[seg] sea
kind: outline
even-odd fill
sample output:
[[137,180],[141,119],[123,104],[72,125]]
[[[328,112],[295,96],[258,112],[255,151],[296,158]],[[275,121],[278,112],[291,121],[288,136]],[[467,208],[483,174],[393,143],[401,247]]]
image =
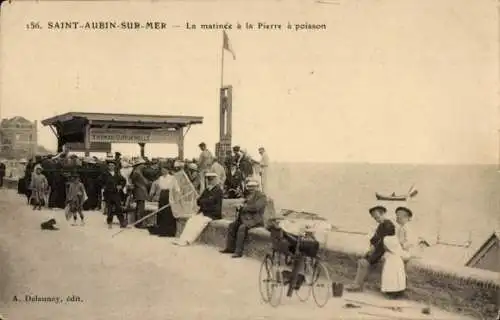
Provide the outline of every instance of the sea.
[[[480,246],[493,232],[500,229],[500,174],[496,165],[440,165],[414,164],[312,163],[272,163],[269,168],[268,189],[267,194],[274,199],[276,209],[290,209],[318,214],[325,218],[336,227],[342,230],[371,233],[376,225],[369,215],[368,209],[377,204],[385,205],[389,210],[389,214],[392,218],[395,208],[400,205],[408,206],[414,213],[412,228],[416,234],[432,243],[439,241],[451,247],[464,245],[470,242],[472,248]],[[377,201],[374,193],[387,194],[406,194],[412,186],[418,190],[418,194],[407,202]]]

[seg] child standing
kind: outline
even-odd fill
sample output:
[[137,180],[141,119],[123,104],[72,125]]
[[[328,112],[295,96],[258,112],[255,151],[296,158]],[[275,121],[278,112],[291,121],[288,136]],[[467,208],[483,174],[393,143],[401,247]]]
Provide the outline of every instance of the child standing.
[[48,189],[48,182],[46,178],[42,173],[42,167],[38,164],[34,169],[34,174],[32,174],[30,184],[31,195],[30,198],[30,202],[33,206],[33,210],[40,210],[45,204],[45,195]]
[[77,221],[77,212],[79,216],[83,226],[84,224],[83,205],[86,199],[86,193],[85,188],[83,184],[80,180],[77,173],[71,175],[66,199],[66,203],[68,207],[69,211],[67,217],[68,221],[70,219],[72,214],[74,221],[75,225]]

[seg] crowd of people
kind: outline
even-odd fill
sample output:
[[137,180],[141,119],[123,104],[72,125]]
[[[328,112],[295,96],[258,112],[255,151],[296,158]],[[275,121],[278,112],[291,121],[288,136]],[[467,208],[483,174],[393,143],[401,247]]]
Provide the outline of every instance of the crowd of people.
[[[108,227],[112,229],[114,216],[122,229],[132,222],[135,227],[147,229],[153,235],[171,237],[175,237],[177,223],[170,203],[182,197],[178,179],[173,175],[182,172],[198,196],[197,202],[201,214],[188,223],[185,234],[177,243],[181,245],[191,244],[200,232],[200,226],[206,226],[210,220],[222,218],[222,198],[243,198],[254,193],[256,186],[265,187],[269,160],[263,147],[258,150],[263,159],[259,162],[254,160],[238,146],[234,146],[232,154],[227,154],[224,161],[219,161],[207,148],[205,143],[199,143],[200,155],[198,159],[151,158],[141,157],[127,158],[116,152],[114,156],[109,153],[105,159],[94,157],[79,157],[66,151],[56,155],[38,156],[26,162],[24,175],[18,179],[18,193],[25,195],[28,203],[35,210],[40,210],[44,207],[65,209],[67,220],[73,219],[73,225],[80,219],[81,225],[85,224],[84,210],[103,210]],[[158,202],[159,212],[151,218],[146,217],[146,205],[147,201]],[[5,171],[0,166],[0,174]]]
[[[258,148],[262,158],[259,162],[252,159],[245,150],[235,145],[231,154],[227,154],[222,164],[213,156],[204,143],[199,143],[200,155],[198,159],[186,160],[172,159],[122,158],[120,152],[101,160],[94,157],[79,158],[64,151],[56,156],[36,157],[27,163],[24,177],[19,180],[18,192],[26,195],[28,203],[39,210],[44,206],[51,208],[65,208],[67,220],[73,218],[75,225],[79,217],[84,225],[84,210],[104,210],[108,227],[112,227],[113,217],[117,217],[120,227],[125,228],[131,221],[138,228],[146,228],[151,235],[162,237],[177,237],[177,221],[171,203],[183,197],[176,174],[182,171],[190,182],[198,195],[196,202],[199,209],[188,219],[181,235],[173,244],[184,246],[192,244],[211,221],[222,219],[222,203],[224,198],[244,198],[243,202],[237,209],[236,219],[229,225],[225,247],[220,253],[229,253],[236,259],[243,255],[249,229],[266,226],[265,215],[266,208],[271,200],[265,193],[269,160],[264,148]],[[383,263],[381,290],[392,298],[399,298],[406,289],[405,263],[414,256],[415,248],[428,244],[417,239],[408,226],[414,214],[408,207],[399,207],[395,210],[396,218],[395,223],[386,217],[387,209],[382,206],[375,206],[368,211],[378,225],[370,242],[370,248],[358,264],[357,274],[352,284],[347,287],[347,291],[362,291],[368,274],[379,264]],[[153,219],[146,219],[145,201],[155,201],[159,207]],[[130,202],[135,203],[132,221],[124,214],[133,207]],[[0,179],[5,175],[5,169],[0,165]],[[281,228],[287,233],[286,227]]]

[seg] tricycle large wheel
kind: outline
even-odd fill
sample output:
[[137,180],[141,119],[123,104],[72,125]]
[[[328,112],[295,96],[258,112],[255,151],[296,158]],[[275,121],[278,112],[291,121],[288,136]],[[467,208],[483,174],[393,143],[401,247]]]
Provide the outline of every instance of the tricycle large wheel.
[[314,264],[314,269],[312,283],[312,294],[315,302],[317,306],[321,308],[325,306],[332,295],[332,282],[330,278],[329,272],[325,264],[320,261],[316,260]]
[[261,297],[264,302],[269,304],[274,307],[278,306],[281,302],[283,291],[284,286],[282,274],[280,269],[279,264],[271,255],[266,255],[261,264],[259,275],[259,289]]
[[304,267],[301,271],[305,278],[304,282],[298,290],[296,290],[296,294],[300,301],[302,302],[306,302],[310,297],[312,292],[313,278],[313,269],[314,271],[312,260],[308,258],[304,262]]

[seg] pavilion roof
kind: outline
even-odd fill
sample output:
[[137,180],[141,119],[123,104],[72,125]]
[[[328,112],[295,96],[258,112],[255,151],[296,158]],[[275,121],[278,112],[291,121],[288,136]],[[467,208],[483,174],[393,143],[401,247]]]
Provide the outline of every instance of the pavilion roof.
[[103,113],[71,112],[62,114],[43,120],[42,123],[45,126],[56,125],[54,124],[70,122],[77,119],[85,119],[96,124],[104,124],[104,123],[120,125],[127,125],[131,126],[138,125],[174,125],[183,127],[194,124],[203,124],[203,117],[193,116],[163,115],[131,114]]

